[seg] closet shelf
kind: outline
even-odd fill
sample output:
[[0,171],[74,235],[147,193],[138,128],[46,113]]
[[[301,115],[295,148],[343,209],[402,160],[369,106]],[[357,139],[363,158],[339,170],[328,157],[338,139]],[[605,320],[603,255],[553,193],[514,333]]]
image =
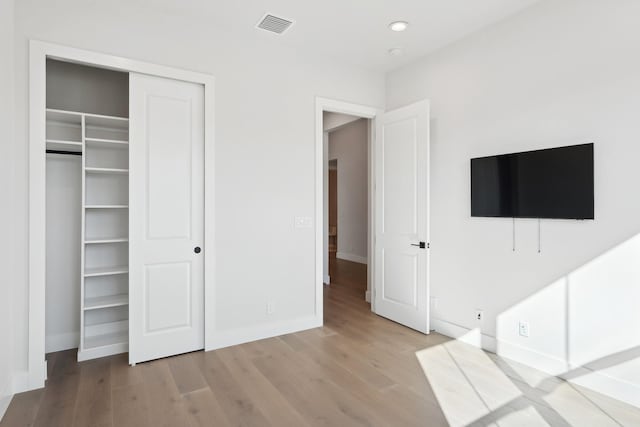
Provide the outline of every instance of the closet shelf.
[[98,297],[86,298],[84,306],[84,310],[93,310],[112,307],[123,306],[128,305],[128,294],[118,294],[116,295],[111,295]]
[[84,349],[92,349],[100,347],[104,347],[119,344],[128,344],[128,331],[121,331],[119,332],[99,335],[89,336],[85,337],[84,342]]
[[85,209],[127,209],[129,205],[85,205]]
[[84,277],[92,277],[113,275],[128,274],[129,270],[128,266],[116,266],[112,267],[89,268],[85,268]]
[[122,237],[112,238],[104,237],[106,238],[93,238],[85,240],[85,244],[103,244],[114,243],[127,242],[130,240],[126,237]]
[[85,171],[88,173],[101,174],[128,174],[129,170],[128,169],[112,168],[107,168],[89,167],[85,167]]
[[[128,118],[115,117],[111,116],[85,115],[85,123],[87,130],[99,129],[103,129],[124,131],[128,131],[129,123]],[[95,136],[94,134],[90,134],[90,136]]]
[[55,123],[75,126],[76,127],[81,127],[82,113],[70,112],[62,110],[50,109],[46,109],[46,119],[48,123]]
[[55,117],[63,117],[70,118],[84,116],[96,120],[107,120],[116,121],[127,122],[130,120],[128,118],[108,115],[104,115],[66,110],[47,108],[46,111],[48,116]]
[[85,138],[86,143],[91,144],[101,145],[106,144],[112,144],[126,146],[130,143],[126,140],[105,139],[101,138]]
[[82,142],[70,141],[50,139],[46,139],[46,149],[49,150],[67,151],[78,152],[82,152]]

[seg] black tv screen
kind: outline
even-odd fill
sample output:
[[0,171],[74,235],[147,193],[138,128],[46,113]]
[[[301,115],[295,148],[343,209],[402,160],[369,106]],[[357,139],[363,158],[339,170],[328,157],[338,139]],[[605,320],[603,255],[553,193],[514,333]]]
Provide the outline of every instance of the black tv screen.
[[476,217],[541,218],[566,219],[594,219],[594,163],[593,144],[578,145],[471,159],[471,216]]

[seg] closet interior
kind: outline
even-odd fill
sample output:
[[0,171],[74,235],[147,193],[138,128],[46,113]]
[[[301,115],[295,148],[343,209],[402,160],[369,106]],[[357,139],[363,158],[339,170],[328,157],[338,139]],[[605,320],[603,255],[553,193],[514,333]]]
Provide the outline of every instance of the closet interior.
[[129,285],[128,265],[129,247],[129,74],[125,73],[48,59],[46,73],[46,344],[46,353],[77,348],[79,361],[128,351]]

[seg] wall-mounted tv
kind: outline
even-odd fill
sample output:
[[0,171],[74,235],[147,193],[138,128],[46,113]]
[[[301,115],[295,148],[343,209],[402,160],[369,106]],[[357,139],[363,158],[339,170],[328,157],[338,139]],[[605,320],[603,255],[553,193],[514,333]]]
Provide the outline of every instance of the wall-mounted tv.
[[564,219],[594,219],[594,144],[579,145],[477,158],[471,159],[471,216],[476,217],[541,218]]

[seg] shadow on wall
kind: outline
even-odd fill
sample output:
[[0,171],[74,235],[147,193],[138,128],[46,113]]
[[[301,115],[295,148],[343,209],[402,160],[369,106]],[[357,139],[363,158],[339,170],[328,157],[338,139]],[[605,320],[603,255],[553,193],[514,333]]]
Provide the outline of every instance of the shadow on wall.
[[[446,416],[450,425],[486,425],[496,422],[517,425],[586,425],[601,426],[640,425],[640,410],[601,395],[606,395],[640,408],[640,235],[636,235],[559,279],[497,316],[497,356],[464,343],[480,343],[481,331],[477,328],[455,341],[420,351],[416,354]],[[530,326],[521,331],[520,326],[523,322]]]

